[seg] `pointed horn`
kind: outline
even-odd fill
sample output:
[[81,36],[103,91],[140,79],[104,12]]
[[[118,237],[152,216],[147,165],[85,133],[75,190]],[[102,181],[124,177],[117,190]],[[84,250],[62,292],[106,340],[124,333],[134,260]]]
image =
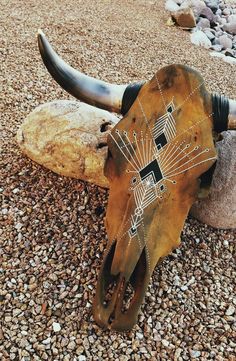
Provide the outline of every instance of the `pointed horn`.
[[217,94],[213,94],[212,97],[212,104],[213,116],[214,130],[219,133],[226,130],[230,130],[236,129],[236,101],[234,100],[229,99],[226,97],[222,95]]
[[56,53],[51,46],[43,32],[39,29],[38,36],[38,44],[41,56],[46,67],[51,75],[62,88],[78,99],[87,103],[106,110],[113,111],[118,113],[125,114],[133,103],[143,83],[140,83],[128,85],[121,85],[111,84],[88,76],[74,69],[63,61]]

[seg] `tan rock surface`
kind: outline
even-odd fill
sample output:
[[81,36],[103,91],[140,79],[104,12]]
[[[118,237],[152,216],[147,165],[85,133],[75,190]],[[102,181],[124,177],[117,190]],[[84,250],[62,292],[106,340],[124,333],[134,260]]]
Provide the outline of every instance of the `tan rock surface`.
[[36,108],[24,121],[17,133],[17,140],[23,152],[34,161],[55,172],[62,175],[88,181],[103,187],[108,187],[108,182],[103,173],[103,169],[104,163],[107,153],[106,141],[109,130],[118,119],[116,116],[108,112],[77,101],[59,100],[42,105]]
[[196,218],[202,222],[216,228],[236,228],[236,131],[228,131],[223,133],[222,132],[223,139],[219,142],[216,145],[218,153],[218,158],[209,195],[206,199],[197,201],[193,206],[190,213]]

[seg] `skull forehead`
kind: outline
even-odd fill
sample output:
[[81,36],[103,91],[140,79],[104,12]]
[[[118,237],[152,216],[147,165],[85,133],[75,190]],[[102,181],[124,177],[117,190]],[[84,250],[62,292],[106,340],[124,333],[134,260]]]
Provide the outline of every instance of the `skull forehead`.
[[[197,144],[212,148],[214,147],[211,135],[212,124],[211,109],[211,98],[205,87],[203,79],[197,71],[182,65],[171,65],[158,71],[152,79],[143,86],[136,100],[128,113],[113,129],[108,139],[108,145],[109,151],[113,158],[112,161],[108,158],[107,165],[105,165],[105,174],[109,177],[113,173],[113,182],[115,177],[128,177],[126,169],[130,161],[138,151],[138,144],[135,140],[145,144],[144,152],[148,153],[149,150],[147,144],[151,147],[151,143],[160,149],[175,141],[180,150],[193,140]],[[156,173],[158,173],[158,169],[156,165]]]

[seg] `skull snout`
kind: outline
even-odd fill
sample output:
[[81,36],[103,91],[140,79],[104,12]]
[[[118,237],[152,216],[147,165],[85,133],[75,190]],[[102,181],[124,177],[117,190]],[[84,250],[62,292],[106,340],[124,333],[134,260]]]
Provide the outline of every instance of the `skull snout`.
[[130,330],[137,321],[138,312],[146,291],[149,282],[150,276],[147,264],[145,247],[143,250],[137,262],[131,275],[128,279],[122,271],[115,274],[112,273],[112,264],[114,260],[115,252],[117,243],[115,241],[110,248],[106,255],[99,275],[96,293],[93,308],[93,314],[96,322],[102,327],[121,331]]

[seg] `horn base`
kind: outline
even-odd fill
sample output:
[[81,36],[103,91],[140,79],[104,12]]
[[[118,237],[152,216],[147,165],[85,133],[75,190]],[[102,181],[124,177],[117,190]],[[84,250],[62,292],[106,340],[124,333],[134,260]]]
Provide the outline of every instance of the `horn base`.
[[218,133],[220,133],[228,129],[229,113],[229,99],[226,97],[222,95],[216,94],[212,94],[212,104],[213,118],[214,130]]

